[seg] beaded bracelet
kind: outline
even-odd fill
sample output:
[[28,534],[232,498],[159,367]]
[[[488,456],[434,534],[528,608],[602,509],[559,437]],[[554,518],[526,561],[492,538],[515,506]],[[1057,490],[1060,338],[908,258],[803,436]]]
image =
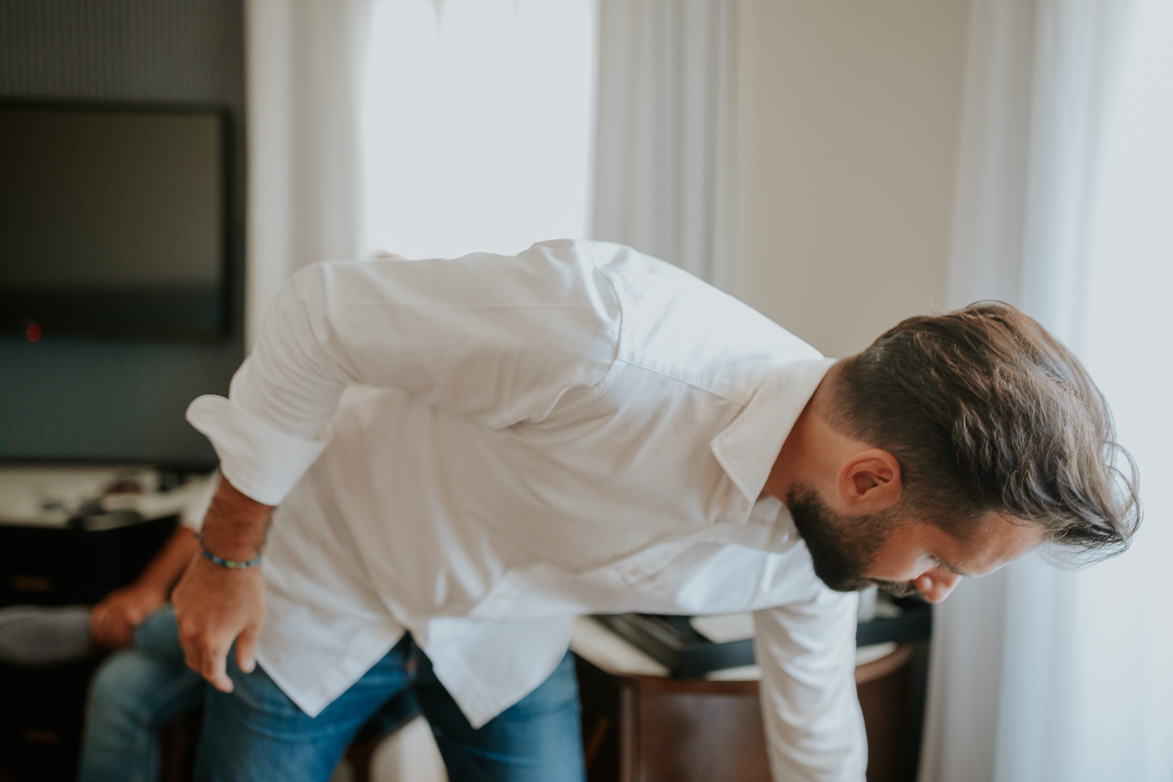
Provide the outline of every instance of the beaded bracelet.
[[209,550],[204,543],[202,534],[197,533],[196,537],[199,542],[203,556],[218,566],[230,569],[246,569],[251,568],[259,564],[263,557],[259,554],[253,559],[246,561],[239,561],[227,559],[220,557]]

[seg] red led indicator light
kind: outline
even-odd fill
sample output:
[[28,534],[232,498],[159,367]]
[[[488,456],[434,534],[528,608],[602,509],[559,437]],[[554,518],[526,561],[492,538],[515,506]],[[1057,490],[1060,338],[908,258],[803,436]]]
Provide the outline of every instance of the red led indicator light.
[[28,325],[26,332],[27,339],[31,342],[38,342],[42,336],[42,330],[40,326],[36,324]]

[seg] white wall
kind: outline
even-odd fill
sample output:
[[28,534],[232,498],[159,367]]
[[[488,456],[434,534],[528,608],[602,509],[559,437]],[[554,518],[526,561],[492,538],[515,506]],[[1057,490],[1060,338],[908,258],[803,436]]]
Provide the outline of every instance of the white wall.
[[828,354],[840,357],[857,351],[901,318],[944,306],[969,0],[746,0],[739,10],[737,213],[738,281],[734,293]]

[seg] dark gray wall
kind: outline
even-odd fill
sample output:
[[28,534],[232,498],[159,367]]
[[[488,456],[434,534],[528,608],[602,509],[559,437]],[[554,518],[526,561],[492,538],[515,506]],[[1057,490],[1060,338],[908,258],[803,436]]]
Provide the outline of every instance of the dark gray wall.
[[242,0],[3,0],[0,4],[0,99],[79,99],[89,101],[216,104],[229,110],[232,208],[229,245],[234,283],[231,335],[227,341],[213,345],[111,340],[45,339],[35,345],[14,335],[0,335],[0,461],[128,461],[177,466],[201,467],[215,462],[210,446],[182,418],[188,401],[202,393],[225,393],[230,376],[243,357],[244,137],[244,53]]

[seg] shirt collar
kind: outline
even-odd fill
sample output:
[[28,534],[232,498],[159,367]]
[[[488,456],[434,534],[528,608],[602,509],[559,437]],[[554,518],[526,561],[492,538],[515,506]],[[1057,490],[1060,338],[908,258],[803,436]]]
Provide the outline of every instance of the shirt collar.
[[710,444],[712,452],[747,501],[743,506],[745,518],[760,495],[785,439],[805,406],[836,359],[822,358],[799,360],[780,365],[769,374],[740,413]]

